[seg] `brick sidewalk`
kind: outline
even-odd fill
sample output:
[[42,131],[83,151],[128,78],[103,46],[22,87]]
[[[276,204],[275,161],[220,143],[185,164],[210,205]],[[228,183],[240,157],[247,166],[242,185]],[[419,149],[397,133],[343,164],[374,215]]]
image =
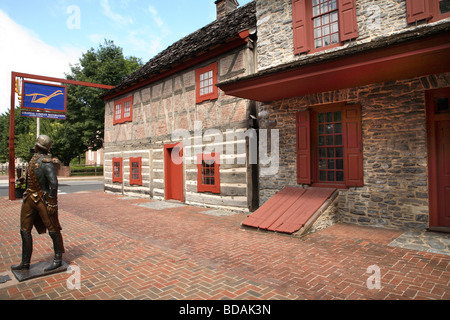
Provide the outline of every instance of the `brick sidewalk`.
[[[0,286],[0,300],[45,299],[81,300],[86,299],[156,299],[161,300],[230,299],[241,300],[258,299],[262,300],[331,299],[450,299],[450,256],[410,250],[388,246],[404,232],[399,231],[339,224],[303,239],[245,229],[240,226],[245,215],[217,216],[206,214],[209,209],[186,206],[174,209],[154,210],[137,205],[150,202],[143,199],[129,199],[101,192],[60,195],[60,213],[66,249],[65,261],[81,269],[81,289],[71,291],[66,284],[70,274],[64,273],[17,284]],[[21,247],[19,229],[20,201],[12,202],[0,197],[0,220],[2,239],[0,245],[0,275],[9,271],[10,265],[20,262]],[[51,242],[48,235],[38,236],[34,231],[34,250],[32,263],[52,260]],[[380,267],[381,289],[368,289],[367,282],[372,273],[367,273],[368,267],[374,265]]]

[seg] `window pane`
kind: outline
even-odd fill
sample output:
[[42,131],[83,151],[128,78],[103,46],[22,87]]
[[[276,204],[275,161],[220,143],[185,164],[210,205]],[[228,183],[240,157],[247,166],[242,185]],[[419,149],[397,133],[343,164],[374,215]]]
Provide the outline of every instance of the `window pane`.
[[316,38],[320,38],[322,35],[322,29],[320,28],[315,28],[314,31],[314,37]]
[[344,180],[344,175],[343,171],[337,171],[336,174],[336,181],[341,182],[345,181]]
[[334,158],[334,153],[335,155],[334,151],[334,148],[327,148],[327,157],[330,158]]
[[323,123],[324,121],[324,113],[323,115],[322,113],[318,115],[318,119],[319,123]]
[[333,141],[333,137],[331,134],[330,136],[326,136],[326,144],[327,146],[331,146],[334,145]]
[[335,169],[335,161],[333,160],[328,160],[327,168],[330,169]]
[[439,6],[440,12],[441,14],[450,12],[450,0],[442,0],[444,1],[440,1]]
[[321,158],[325,158],[326,156],[326,149],[324,148],[320,148],[319,151],[319,157]]
[[321,19],[320,17],[318,18],[313,19],[314,23],[314,27],[316,28],[321,26]]
[[322,42],[321,38],[317,39],[315,41],[315,48],[319,48],[322,47]]
[[339,158],[343,158],[343,148],[336,148],[336,157]]
[[335,145],[341,145],[343,144],[342,135],[336,135],[335,138]]
[[338,24],[339,23],[335,22],[331,24],[331,33],[337,33],[338,31]]
[[327,174],[328,181],[335,181],[335,172],[333,171],[328,171],[328,176]]
[[341,170],[343,170],[344,169],[343,164],[343,159],[337,159],[336,162],[336,169]]
[[319,136],[319,140],[318,142],[319,146],[324,146],[325,144],[325,137],[323,136]]
[[331,0],[330,2],[329,9],[331,10],[335,10],[337,7],[337,1],[335,0]]
[[339,34],[337,33],[333,34],[331,36],[331,44],[334,44],[339,42]]
[[334,132],[334,125],[332,124],[328,124],[326,127],[326,134],[333,134]]
[[326,165],[326,161],[324,160],[319,160],[319,169],[321,170],[325,170],[327,169]]
[[326,122],[333,122],[333,114],[332,112],[328,112],[327,114],[326,112]]
[[314,6],[313,9],[313,16],[316,16],[320,14],[320,6]]
[[331,36],[327,36],[323,38],[323,45],[326,46],[331,44],[330,37]]
[[327,15],[322,16],[322,25],[329,24],[330,15],[329,14],[325,14]]
[[340,134],[338,133],[342,133],[342,124],[340,123],[338,123],[334,125],[335,133]]

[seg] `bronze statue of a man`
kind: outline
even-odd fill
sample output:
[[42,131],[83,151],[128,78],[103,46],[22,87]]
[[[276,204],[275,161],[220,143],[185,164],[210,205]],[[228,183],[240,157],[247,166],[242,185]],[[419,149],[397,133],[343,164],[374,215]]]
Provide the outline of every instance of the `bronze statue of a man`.
[[54,259],[50,266],[43,270],[47,272],[59,268],[62,264],[62,254],[65,252],[61,232],[61,228],[58,217],[58,204],[57,200],[58,182],[51,155],[49,153],[52,142],[48,136],[42,135],[37,138],[35,145],[35,153],[30,162],[26,177],[26,189],[23,200],[20,220],[21,228],[20,232],[22,240],[22,260],[20,264],[10,268],[13,270],[26,270],[30,269],[30,264],[33,248],[33,243],[31,231],[34,226],[39,234],[44,234],[48,230],[53,243],[54,253]]

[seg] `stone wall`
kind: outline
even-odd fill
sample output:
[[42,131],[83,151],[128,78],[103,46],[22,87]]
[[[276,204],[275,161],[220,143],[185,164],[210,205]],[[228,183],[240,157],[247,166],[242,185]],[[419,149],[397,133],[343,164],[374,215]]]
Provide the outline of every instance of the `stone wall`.
[[404,227],[424,229],[428,227],[428,190],[425,105],[425,89],[445,87],[450,85],[450,73],[370,85],[342,90],[309,95],[258,105],[258,112],[261,128],[280,129],[280,168],[277,174],[271,178],[259,179],[261,205],[285,185],[296,185],[296,126],[295,113],[306,109],[311,106],[337,102],[346,102],[350,104],[361,104],[362,108],[364,187],[340,191],[339,215],[342,222],[398,228]]
[[[306,54],[294,55],[293,50],[292,9],[292,0],[257,0],[257,16],[258,42],[257,46],[258,58],[258,69],[261,70],[277,66],[281,64],[310,58],[317,55],[322,55],[332,51],[342,50],[348,46],[371,41],[377,38],[384,37],[407,30],[425,28],[434,24],[426,24],[422,22],[416,24],[408,25],[406,19],[406,0],[356,0],[357,10],[358,38],[339,47],[322,51],[312,54]],[[436,23],[435,24],[442,23],[450,20],[450,18]]]

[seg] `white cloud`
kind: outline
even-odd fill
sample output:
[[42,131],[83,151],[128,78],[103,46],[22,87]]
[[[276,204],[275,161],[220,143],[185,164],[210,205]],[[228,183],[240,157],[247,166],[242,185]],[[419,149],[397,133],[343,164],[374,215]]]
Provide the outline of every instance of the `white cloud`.
[[0,10],[0,30],[6,30],[0,34],[0,43],[2,43],[2,49],[0,52],[0,115],[10,109],[11,71],[40,75],[61,78],[65,77],[64,73],[70,72],[70,64],[74,64],[78,62],[84,49],[67,46],[60,49],[51,46],[43,42],[34,32],[23,27],[17,24],[7,16],[4,12]]
[[159,17],[159,15],[157,11],[154,7],[150,5],[148,8],[148,9],[152,16],[154,20],[158,27],[162,27],[164,24],[163,20]]
[[133,20],[129,17],[125,17],[117,13],[113,12],[108,0],[102,0],[101,3],[101,7],[103,8],[103,12],[107,17],[111,19],[115,22],[122,25],[133,24]]

